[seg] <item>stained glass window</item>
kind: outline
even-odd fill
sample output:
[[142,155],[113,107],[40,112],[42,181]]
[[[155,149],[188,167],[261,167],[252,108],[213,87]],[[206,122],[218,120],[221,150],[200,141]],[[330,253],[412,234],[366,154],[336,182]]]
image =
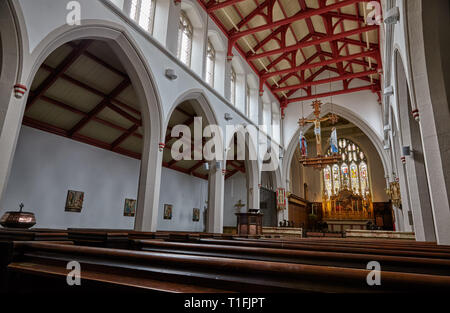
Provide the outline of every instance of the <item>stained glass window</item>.
[[361,162],[359,166],[360,177],[361,191],[362,195],[366,195],[366,194],[368,190],[368,173],[367,166],[365,162]]
[[324,178],[325,188],[327,192],[328,198],[332,193],[332,187],[331,172],[331,168],[332,167],[328,166],[324,169]]
[[345,163],[344,162],[341,166],[342,180],[342,187],[345,189],[350,189],[349,171],[348,165]]
[[[340,162],[331,166],[331,171],[332,193],[337,194],[344,189],[351,190],[356,194],[360,194],[363,196],[367,196],[370,189],[368,168],[366,155],[357,144],[348,139],[342,138],[338,140],[339,153],[342,157]],[[331,147],[326,154],[328,156],[332,156]],[[325,189],[329,195],[329,187],[325,182]],[[324,170],[324,175],[329,172]]]
[[339,192],[341,184],[340,183],[340,174],[339,167],[336,163],[333,167],[333,190],[336,195]]
[[350,166],[351,180],[352,192],[353,190],[354,194],[359,194],[359,182],[358,167],[355,162],[352,162]]

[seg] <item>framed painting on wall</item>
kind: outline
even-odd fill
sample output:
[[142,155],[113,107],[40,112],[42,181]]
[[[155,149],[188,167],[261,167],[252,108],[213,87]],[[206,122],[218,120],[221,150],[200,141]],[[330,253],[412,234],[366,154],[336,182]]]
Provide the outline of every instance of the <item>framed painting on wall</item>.
[[194,208],[193,211],[193,221],[195,222],[199,222],[200,218],[200,209],[196,208]]
[[84,198],[84,192],[69,190],[68,191],[66,200],[65,211],[70,212],[81,212],[83,206]]
[[124,210],[124,216],[133,217],[135,216],[136,208],[136,203],[137,201],[133,199],[125,199]]
[[167,220],[171,220],[172,218],[172,212],[173,206],[169,204],[164,204],[164,219]]

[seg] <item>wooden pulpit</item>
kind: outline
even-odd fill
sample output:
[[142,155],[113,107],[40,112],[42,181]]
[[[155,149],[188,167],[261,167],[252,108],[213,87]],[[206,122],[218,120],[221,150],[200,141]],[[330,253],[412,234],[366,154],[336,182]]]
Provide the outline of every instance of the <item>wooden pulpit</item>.
[[256,212],[248,212],[246,213],[236,213],[237,219],[237,230],[238,236],[262,236],[262,220],[263,214]]

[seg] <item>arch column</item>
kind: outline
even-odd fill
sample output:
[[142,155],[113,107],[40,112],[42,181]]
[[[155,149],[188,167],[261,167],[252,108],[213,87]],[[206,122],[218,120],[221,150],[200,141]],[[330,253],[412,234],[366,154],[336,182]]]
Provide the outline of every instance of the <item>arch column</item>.
[[447,31],[449,26],[449,1],[434,1],[410,0],[405,2],[407,14],[407,24],[410,60],[413,86],[412,85],[413,108],[419,110],[414,113],[420,118],[420,130],[423,143],[424,159],[426,167],[430,197],[434,221],[437,244],[450,245],[450,174],[449,142],[450,128],[448,122],[450,118],[449,101],[448,97],[449,89],[448,70],[449,66],[448,59],[449,43]]
[[[13,94],[12,89],[10,89],[10,94],[9,99],[10,99],[5,116],[3,126],[0,131],[0,183],[0,199],[1,199],[6,189],[8,179],[12,165],[15,151],[21,127],[26,101],[28,94],[25,94],[22,99],[17,99]],[[8,94],[4,95],[0,94],[0,98],[8,98]]]
[[210,169],[208,181],[209,182],[208,203],[208,211],[207,232],[212,233],[223,233],[223,225],[224,203],[224,193],[225,177],[221,169],[217,169],[214,162],[210,162]]
[[162,150],[158,153],[152,152],[156,149],[150,149],[150,140],[146,140],[144,144],[141,162],[140,176],[139,180],[137,206],[135,225],[135,230],[153,232],[157,231],[158,214],[162,164]]

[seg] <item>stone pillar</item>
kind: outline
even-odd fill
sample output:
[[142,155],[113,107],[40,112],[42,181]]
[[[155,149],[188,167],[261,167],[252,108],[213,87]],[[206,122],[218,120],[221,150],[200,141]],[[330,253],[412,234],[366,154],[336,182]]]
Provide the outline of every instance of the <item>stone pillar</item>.
[[[251,167],[256,165],[254,164],[253,164],[249,166],[246,166],[247,176],[248,204],[248,209],[259,209],[260,207],[260,199],[259,180],[259,176],[258,171]],[[249,163],[251,162],[246,162]]]
[[209,182],[208,205],[208,211],[207,232],[212,233],[223,233],[223,219],[224,207],[223,209],[224,201],[224,189],[225,181],[223,173],[221,169],[217,169],[214,162],[210,162]]
[[155,147],[150,147],[150,140],[144,140],[144,144],[142,156],[138,191],[137,208],[135,224],[135,230],[153,232],[157,231],[158,215],[162,165],[162,158],[163,152]]

